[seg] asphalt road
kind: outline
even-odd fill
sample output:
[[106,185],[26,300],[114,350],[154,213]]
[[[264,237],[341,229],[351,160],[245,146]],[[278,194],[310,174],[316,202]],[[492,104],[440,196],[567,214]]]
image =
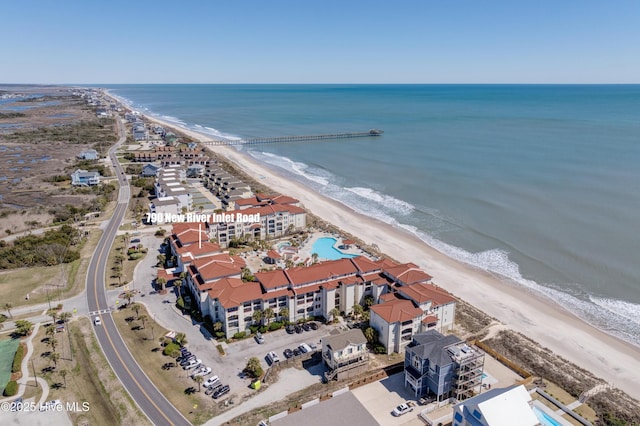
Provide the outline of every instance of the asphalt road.
[[101,318],[102,325],[94,327],[97,338],[108,361],[122,384],[140,408],[154,425],[190,425],[189,421],[174,407],[155,386],[137,363],[126,346],[110,314],[110,310],[114,308],[108,304],[106,294],[105,275],[110,248],[116,236],[117,231],[126,213],[130,196],[130,190],[128,182],[121,166],[118,162],[115,154],[117,147],[126,140],[126,136],[123,124],[118,120],[120,139],[118,143],[110,149],[109,155],[115,167],[120,186],[117,206],[111,219],[97,246],[90,263],[87,275],[87,300],[90,312],[100,312],[91,316],[92,323],[97,315]]

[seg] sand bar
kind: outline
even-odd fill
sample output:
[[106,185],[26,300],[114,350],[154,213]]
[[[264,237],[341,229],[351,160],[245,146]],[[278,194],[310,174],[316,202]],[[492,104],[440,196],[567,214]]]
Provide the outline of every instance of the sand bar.
[[[361,214],[336,201],[321,195],[300,183],[290,180],[246,154],[226,146],[216,146],[209,149],[226,158],[244,171],[275,191],[297,198],[310,211],[325,220],[358,237],[368,244],[376,244],[381,251],[402,262],[414,262],[435,278],[434,282],[469,303],[501,321],[513,330],[520,332],[556,353],[624,391],[636,399],[640,398],[640,348],[608,334],[590,325],[545,296],[536,294],[520,285],[450,258],[429,246],[415,236],[406,231]],[[210,135],[202,134],[153,117],[146,117],[164,126],[177,128],[197,140],[204,141],[213,139]]]

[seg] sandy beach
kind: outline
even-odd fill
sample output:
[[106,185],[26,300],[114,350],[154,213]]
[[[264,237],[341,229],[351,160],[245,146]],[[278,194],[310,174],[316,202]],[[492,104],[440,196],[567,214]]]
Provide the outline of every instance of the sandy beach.
[[[209,149],[224,157],[273,190],[299,199],[306,209],[349,233],[357,236],[368,244],[376,244],[381,251],[402,262],[413,262],[433,276],[435,283],[505,324],[508,328],[522,333],[561,356],[626,392],[636,399],[640,398],[640,348],[612,336],[586,323],[549,298],[533,293],[524,287],[452,259],[437,251],[406,231],[357,213],[344,205],[317,193],[297,182],[289,180],[251,157],[230,147],[218,146]],[[212,140],[211,136],[180,128],[181,131],[199,141]],[[167,127],[180,127],[149,116],[149,119]]]

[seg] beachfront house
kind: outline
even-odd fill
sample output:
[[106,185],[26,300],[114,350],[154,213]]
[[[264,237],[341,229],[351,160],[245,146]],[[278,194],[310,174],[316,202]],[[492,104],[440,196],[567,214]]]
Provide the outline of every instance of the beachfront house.
[[147,164],[142,168],[141,175],[143,177],[156,177],[160,168],[160,166],[156,164]]
[[409,387],[416,398],[423,397],[429,398],[440,402],[450,398],[460,401],[467,399],[480,392],[484,363],[484,353],[476,347],[466,343],[454,335],[443,335],[435,330],[429,331],[415,335],[405,350],[404,368],[405,372],[405,387]]
[[335,335],[326,336],[321,339],[322,345],[322,358],[329,371],[325,375],[326,380],[338,380],[352,375],[368,365],[368,357],[367,341],[361,329],[356,328],[346,332]]
[[512,426],[517,418],[517,424],[521,426],[535,426],[541,424],[534,412],[533,401],[529,393],[523,385],[515,385],[505,388],[493,389],[453,405],[453,421],[452,426]]
[[94,186],[100,184],[100,173],[96,171],[92,171],[90,172],[86,170],[78,169],[71,174],[71,184],[74,186]]

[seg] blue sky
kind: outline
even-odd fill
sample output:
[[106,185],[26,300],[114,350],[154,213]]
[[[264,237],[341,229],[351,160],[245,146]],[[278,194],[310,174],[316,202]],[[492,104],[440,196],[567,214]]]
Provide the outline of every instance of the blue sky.
[[579,0],[567,1],[447,1],[443,0],[381,1],[326,0],[322,1],[251,1],[149,0],[128,1],[23,0],[3,1],[0,7],[0,83],[325,83],[640,83],[640,0],[603,1]]

